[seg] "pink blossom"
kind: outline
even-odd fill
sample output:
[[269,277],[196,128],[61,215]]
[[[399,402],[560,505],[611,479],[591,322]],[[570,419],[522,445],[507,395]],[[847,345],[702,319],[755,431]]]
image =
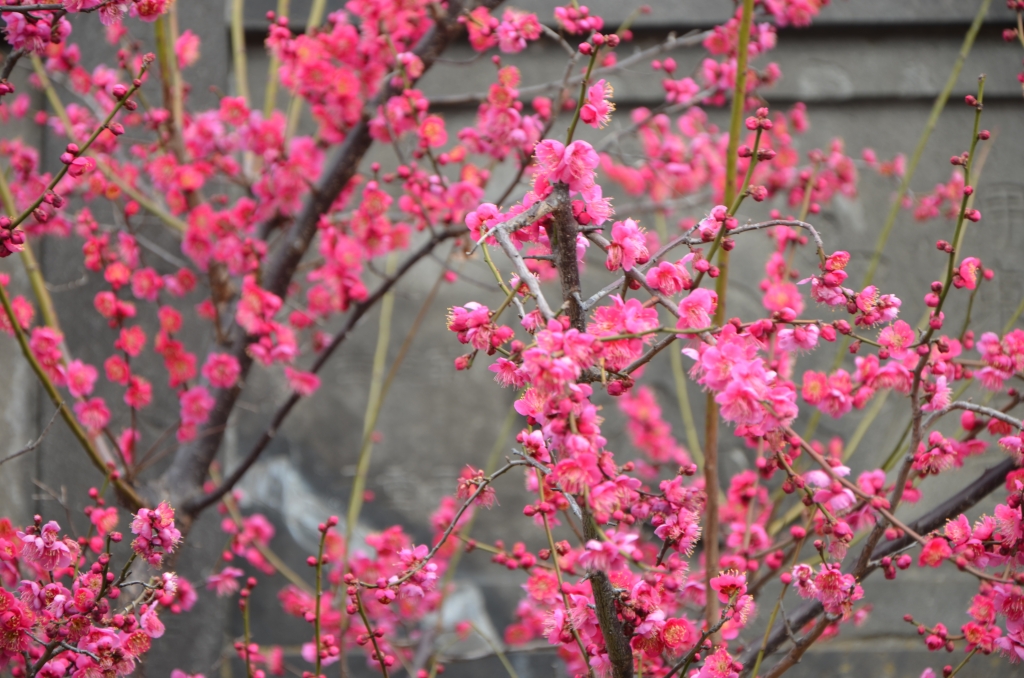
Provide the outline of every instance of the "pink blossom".
[[133,0],[130,10],[131,15],[137,17],[143,21],[150,22],[156,21],[162,14],[166,13],[172,0]]
[[129,377],[128,387],[124,397],[124,402],[130,407],[136,409],[141,409],[147,407],[150,403],[152,399],[152,386],[149,381],[139,375],[133,375]]
[[612,240],[607,251],[606,267],[610,272],[621,268],[627,271],[632,270],[636,265],[645,263],[649,258],[644,231],[632,218],[624,221],[615,222],[612,227]]
[[683,508],[667,517],[664,522],[655,529],[656,536],[668,543],[678,552],[690,555],[701,535],[700,516],[693,511]]
[[83,427],[92,435],[96,434],[106,427],[110,420],[110,412],[102,398],[95,397],[90,399],[75,403],[74,408],[76,414]]
[[945,560],[952,556],[952,551],[949,546],[947,541],[941,537],[934,537],[927,542],[922,548],[919,558],[919,565],[922,566],[938,567]]
[[157,613],[159,606],[155,605],[142,605],[142,612],[139,617],[140,625],[143,631],[151,638],[159,638],[163,636],[165,631],[165,626],[159,619]]
[[770,284],[763,297],[763,304],[768,311],[781,312],[788,309],[798,316],[804,311],[804,301],[797,286],[791,282],[775,281]]
[[581,140],[574,141],[566,146],[555,140],[546,139],[535,146],[538,168],[535,178],[538,185],[550,182],[561,182],[567,184],[571,192],[581,192],[586,197],[590,196],[595,186],[594,170],[600,162],[599,156],[590,144]]
[[613,93],[613,87],[602,78],[587,89],[585,103],[580,110],[580,120],[589,125],[596,128],[603,128],[610,122],[611,112],[615,110],[615,105],[609,101]]
[[712,321],[711,319],[717,308],[718,297],[716,292],[702,288],[697,288],[679,302],[678,308],[679,316],[676,326],[681,329],[701,329],[710,327]]
[[213,398],[204,386],[195,386],[184,391],[179,395],[181,419],[184,424],[200,425],[206,422],[215,403]]
[[902,359],[907,355],[914,341],[915,337],[913,329],[904,321],[898,319],[895,323],[882,329],[878,340],[880,344],[888,349],[891,356],[897,359]]
[[155,509],[140,508],[131,525],[131,530],[137,537],[132,543],[132,549],[154,567],[159,567],[162,561],[163,555],[171,553],[175,548],[181,539],[181,533],[176,528],[174,522],[174,510],[167,502],[163,502]]
[[623,569],[626,565],[626,561],[615,544],[607,541],[590,540],[586,544],[586,549],[579,559],[580,565],[589,570],[602,571],[606,572]]
[[497,361],[488,367],[489,370],[495,374],[494,380],[504,387],[522,388],[527,382],[527,377],[521,370],[518,364],[503,357],[499,357]]
[[716,591],[720,602],[725,603],[729,603],[731,599],[736,598],[737,599],[745,594],[747,589],[746,584],[746,575],[736,572],[731,571],[724,572],[710,580],[710,585],[712,589]]
[[691,278],[684,265],[663,261],[656,266],[652,266],[646,273],[646,281],[649,286],[667,296],[673,296],[689,286]]
[[650,331],[657,328],[659,324],[657,310],[653,308],[645,308],[638,299],[631,298],[624,302],[617,296],[611,296],[611,306],[601,306],[595,310],[593,320],[587,327],[587,332],[595,337],[600,337],[627,334],[638,334],[649,333],[638,337],[619,339],[602,342],[602,354],[608,367],[615,370],[622,369],[641,356],[644,344],[649,344],[654,338]]
[[182,31],[175,43],[175,52],[180,68],[187,68],[195,64],[200,57],[200,37],[187,28],[186,30]]
[[930,398],[922,407],[923,411],[930,412],[942,410],[948,406],[951,401],[952,391],[944,375],[936,378],[934,389]]
[[596,457],[590,453],[583,453],[560,460],[553,469],[552,478],[562,489],[571,494],[579,494],[586,488],[598,484],[601,480],[601,474],[596,462]]
[[1011,508],[1005,504],[999,504],[995,507],[996,533],[1003,537],[1004,543],[1007,547],[1012,547],[1020,541],[1024,539],[1024,522],[1020,507],[1015,508]]
[[487,7],[479,6],[467,15],[465,22],[471,46],[478,52],[483,52],[497,44],[496,30],[499,25],[499,19],[490,15]]
[[240,374],[240,364],[234,356],[224,353],[209,353],[202,369],[203,376],[216,388],[226,389],[234,387]]
[[736,668],[737,665],[724,647],[723,646],[707,657],[697,674],[697,678],[738,678],[739,674]]
[[507,53],[517,53],[525,49],[528,41],[534,41],[540,38],[542,28],[535,14],[506,8],[502,21],[497,28],[498,43],[501,51]]
[[217,597],[222,597],[231,595],[238,591],[240,587],[238,578],[244,576],[244,572],[238,568],[230,567],[226,567],[221,571],[207,577],[207,588],[216,592]]
[[76,359],[68,363],[66,370],[67,374],[67,387],[72,396],[79,398],[86,397],[92,393],[98,373],[95,367],[84,363],[80,360]]
[[49,571],[69,567],[79,554],[79,546],[77,542],[72,540],[59,538],[60,526],[54,521],[49,521],[42,527],[38,533],[27,534],[19,531],[17,535],[22,542],[22,556],[28,560],[37,564],[42,570]]
[[288,367],[285,367],[285,375],[291,389],[300,396],[307,397],[313,394],[320,386],[320,378],[315,374],[311,372],[305,372]]
[[960,264],[958,268],[957,273],[964,286],[969,290],[973,290],[976,288],[981,261],[975,257],[966,257]]
[[786,351],[808,351],[813,349],[817,344],[820,334],[820,330],[817,325],[812,324],[808,325],[796,325],[791,328],[780,329],[777,335],[779,349]]

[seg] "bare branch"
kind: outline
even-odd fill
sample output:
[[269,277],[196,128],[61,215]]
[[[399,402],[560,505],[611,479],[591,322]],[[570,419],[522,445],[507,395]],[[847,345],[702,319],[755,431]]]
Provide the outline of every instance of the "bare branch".
[[504,252],[514,264],[517,274],[526,285],[536,300],[537,305],[546,322],[554,318],[554,314],[540,289],[539,283],[534,275],[526,266],[525,262],[512,243],[507,232],[503,229],[498,229],[495,234]]
[[14,68],[20,59],[28,53],[25,49],[17,49],[8,54],[3,66],[3,68],[0,72],[0,81],[6,81],[11,75]]
[[951,411],[956,410],[964,410],[982,414],[988,417],[1002,421],[1015,427],[1018,431],[1024,428],[1024,423],[1020,420],[1010,416],[1003,412],[995,409],[963,401],[957,401],[950,404],[946,407],[933,413],[929,418],[925,420],[923,425],[925,429],[929,428],[940,418]]
[[64,405],[62,400],[58,405],[50,419],[37,439],[31,442],[25,447],[1,460],[0,459],[0,466],[34,450],[41,444],[55,420]]
[[[664,42],[620,60],[615,65],[594,70],[591,75],[592,79],[605,77],[633,66],[650,60],[660,54],[681,48],[700,45],[712,31],[692,32],[680,37],[672,33]],[[431,98],[431,106],[447,106],[475,104],[486,100],[486,95],[478,93],[472,93]],[[562,81],[552,81],[541,84],[519,88],[521,98],[532,97],[564,86]],[[578,74],[569,79],[566,84],[573,86],[581,83],[584,77]]]
[[812,630],[802,638],[796,641],[787,655],[775,666],[767,674],[766,678],[777,678],[794,665],[799,662],[801,658],[806,651],[822,634],[831,622],[832,623],[838,618],[831,615],[825,615],[818,622]]

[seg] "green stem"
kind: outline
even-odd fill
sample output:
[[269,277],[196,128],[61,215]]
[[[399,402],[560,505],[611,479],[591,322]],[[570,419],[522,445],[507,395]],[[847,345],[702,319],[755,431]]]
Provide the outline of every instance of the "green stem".
[[[247,674],[248,678],[253,678],[253,672],[250,652],[251,636],[250,614],[249,612],[250,602],[249,598],[244,598],[242,608],[244,640],[244,655]],[[319,631],[317,628],[317,643],[319,647]],[[319,665],[319,654],[316,661]],[[319,676],[319,668],[317,674]]]
[[232,50],[237,93],[248,106],[250,99],[248,79],[244,29],[244,0],[232,0],[231,35]]
[[[384,377],[394,305],[394,292],[389,290],[382,298],[377,341],[372,368],[371,381],[364,420],[363,438],[346,521],[346,544],[350,544],[363,503],[363,496],[373,448],[372,433],[382,402]],[[393,251],[388,257],[386,265],[386,276],[392,276],[397,264],[397,255]]]
[[[940,314],[950,290],[964,234],[965,215],[971,196],[964,190],[952,242],[953,246],[948,258],[946,275],[942,290],[939,297],[939,301],[933,312],[936,317]],[[963,167],[965,187],[971,185],[972,177],[971,171],[974,161],[976,147],[979,140],[978,135],[983,102],[985,79],[984,75],[979,78],[978,93],[971,142],[967,160]],[[926,346],[935,332],[934,327],[929,326],[925,335],[919,343]]]
[[591,54],[586,73],[581,83],[581,87],[576,109],[572,120],[568,129],[567,136],[566,145],[571,144],[577,124],[579,120],[582,108],[586,99],[586,95],[589,82],[593,68],[600,50],[596,45]]
[[876,247],[863,282],[862,287],[870,285],[891,231],[902,206],[902,202],[930,137],[958,79],[964,63],[973,46],[976,37],[987,14],[991,0],[982,0],[974,19],[966,34],[958,56],[943,88],[934,103],[928,119],[909,162],[885,223],[876,243]]
[[[264,119],[269,119],[276,107],[277,101],[277,94],[279,83],[278,75],[280,67],[280,61],[276,55],[272,53],[270,55],[263,113],[264,113]],[[276,15],[279,18],[287,18],[289,10],[289,0],[278,0]]]
[[[689,398],[687,384],[680,351],[676,350],[670,350],[670,360],[679,408],[683,423],[690,455],[694,460],[700,472],[704,465],[704,458]],[[655,215],[655,222],[659,236],[663,242],[668,242],[668,230],[664,212],[658,211]]]
[[953,678],[973,657],[977,653],[979,649],[978,647],[975,647],[950,674],[948,678]]
[[[105,178],[113,183],[148,211],[180,234],[184,234],[189,227],[186,223],[168,212],[131,185],[105,162],[100,159],[96,159],[98,169],[104,174]],[[32,55],[32,62],[34,71],[37,76],[51,106],[62,123],[69,138],[74,141],[72,124],[66,110],[48,76],[42,62],[37,55]]]
[[[61,415],[82,447],[86,452],[95,467],[109,480],[111,471],[103,461],[89,436],[79,423],[70,408],[66,404],[55,386],[43,369],[31,349],[28,341],[15,315],[5,288],[0,284],[0,301],[24,356],[54,405],[59,408]],[[119,477],[112,482],[135,509],[146,505],[136,490]]]
[[[717,575],[719,554],[718,543],[718,513],[720,485],[718,474],[718,441],[719,423],[718,406],[713,393],[708,393],[706,404],[704,475],[707,500],[704,535],[706,565],[705,570],[706,591],[711,591],[710,579]],[[739,30],[736,80],[733,98],[730,125],[730,134],[726,155],[726,171],[724,193],[724,205],[732,205],[736,198],[736,182],[739,138],[741,133],[746,87],[750,30],[754,8],[754,0],[744,0]],[[728,252],[723,249],[719,253],[718,264],[720,271],[716,284],[718,299],[715,322],[719,326],[724,322],[726,310],[726,296],[728,283],[729,261]],[[707,595],[708,602],[705,608],[705,622],[710,630],[719,618],[719,605],[716,595]],[[716,245],[723,239],[725,229],[723,224],[716,239]],[[751,169],[756,161],[756,147],[751,160]],[[717,632],[713,637],[713,642],[719,642]]]
[[[927,144],[952,91],[958,80],[964,63],[974,44],[976,37],[987,14],[991,0],[982,0],[974,19],[965,36],[957,58],[943,88],[935,100],[932,109],[909,162],[906,168],[898,190],[892,202],[889,213],[876,242],[875,248],[866,273],[861,285],[861,289],[871,285],[886,244],[902,207],[902,203]],[[845,337],[840,341],[833,365],[833,369],[839,368],[850,341]]]
[[366,631],[369,636],[375,652],[377,660],[385,678],[390,678],[388,669],[385,663],[385,657],[378,645],[376,636],[372,628],[357,590],[354,596],[358,611],[366,629]]
[[315,665],[315,676],[319,678],[321,674],[321,609],[322,587],[323,555],[325,548],[326,537],[330,527],[325,523],[321,532],[321,536],[319,542],[315,573],[315,600],[314,621],[315,649],[316,654]]
[[518,675],[502,650],[490,637],[486,635],[472,622],[469,623],[471,627],[491,648],[500,661],[511,678],[519,678]]

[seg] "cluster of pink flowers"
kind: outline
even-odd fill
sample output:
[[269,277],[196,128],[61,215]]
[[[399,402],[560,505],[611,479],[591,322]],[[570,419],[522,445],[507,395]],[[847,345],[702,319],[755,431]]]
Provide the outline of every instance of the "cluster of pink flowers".
[[810,565],[801,564],[794,567],[787,583],[791,582],[801,597],[817,599],[824,607],[827,613],[849,619],[853,611],[853,603],[864,596],[863,589],[852,575],[843,573],[837,565],[822,565],[817,573]]
[[131,525],[132,532],[137,535],[132,544],[132,549],[152,566],[159,567],[162,562],[164,555],[172,553],[180,541],[182,536],[179,530],[175,527],[174,518],[174,509],[164,501],[154,509],[140,508]]
[[[120,578],[115,576],[113,548],[123,539],[117,530],[117,509],[106,506],[95,487],[88,494],[96,502],[84,511],[99,532],[99,537],[74,539],[62,535],[60,526],[53,520],[44,523],[39,515],[25,530],[16,530],[7,518],[0,519],[0,618],[0,662],[17,675],[39,675],[57,677],[67,675],[128,675],[165,629],[158,613],[163,606],[176,613],[191,606],[194,596],[188,601],[189,583],[170,572],[155,576],[135,592],[139,595],[134,601],[126,600],[129,587],[136,587],[140,582],[126,582],[127,567]],[[140,513],[133,524],[148,523],[144,530],[152,537],[146,551],[153,555],[157,542],[170,545],[175,531],[170,507],[160,507],[160,536],[148,528],[154,527],[153,515]],[[86,556],[87,548],[97,555],[91,562]],[[159,556],[150,562],[158,566]]]
[[722,417],[736,424],[738,435],[762,436],[791,422],[797,416],[796,389],[792,382],[782,378],[774,371],[769,369],[758,353],[761,347],[757,340],[749,334],[739,333],[731,323],[719,334],[715,345],[700,343],[696,349],[688,348],[683,351],[697,362],[690,371],[697,382],[717,393],[715,399],[720,405]]

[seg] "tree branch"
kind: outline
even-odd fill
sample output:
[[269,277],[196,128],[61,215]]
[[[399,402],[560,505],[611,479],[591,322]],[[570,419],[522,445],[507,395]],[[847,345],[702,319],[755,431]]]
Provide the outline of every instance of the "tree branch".
[[34,450],[41,444],[55,420],[57,416],[65,405],[62,400],[57,406],[51,418],[37,439],[31,442],[26,446],[20,450],[0,460],[0,466]]
[[[947,520],[971,508],[1004,483],[1006,475],[1018,465],[1011,457],[988,469],[969,485],[952,497],[908,525],[918,534],[927,533],[944,525]],[[871,557],[866,559],[866,566],[852,573],[861,581],[878,568],[876,562],[882,557],[896,553],[909,546],[915,541],[912,536],[907,535],[888,542],[871,551]],[[796,609],[789,620],[793,626],[800,628],[823,612],[821,602],[811,601]],[[765,646],[765,657],[775,652],[789,638],[785,628],[781,626],[771,633]],[[745,672],[750,672],[761,647],[755,646],[747,650],[741,657]]]
[[[578,229],[568,197],[568,187],[560,183],[555,185],[551,198],[557,202],[549,232],[549,237],[560,279],[563,303],[573,328],[583,332],[585,328],[584,310],[580,301],[580,279],[578,261],[576,255],[576,238]],[[613,678],[633,678],[633,661],[632,652],[616,610],[616,596],[609,578],[604,571],[595,569],[589,573],[595,604],[595,609],[611,665]],[[581,508],[585,540],[600,540],[600,535],[588,504],[584,503]]]
[[[361,120],[347,134],[327,172],[312,191],[303,209],[266,265],[263,281],[265,289],[283,298],[301,260],[313,241],[321,215],[328,212],[336,199],[353,177],[371,144],[370,119],[392,97],[402,92],[387,80],[376,97],[364,107]],[[254,362],[247,351],[250,340],[240,328],[235,328],[231,352],[238,359],[241,368],[239,384],[235,388],[219,390],[208,424],[219,432],[178,449],[170,466],[155,485],[158,493],[168,496],[179,505],[183,505],[199,493],[222,441],[227,422],[241,391],[241,386]],[[423,62],[425,72],[464,29],[457,20],[464,10],[480,5],[492,8],[500,4],[501,0],[481,0],[465,8],[459,3],[450,1],[446,14],[439,18],[413,51]]]
[[[354,306],[344,325],[318,357],[311,369],[314,374],[319,372],[340,344],[344,342],[368,311],[417,263],[432,252],[443,240],[466,233],[464,227],[436,233],[404,261],[394,274],[390,276],[366,299]],[[285,419],[302,397],[294,392],[285,403],[280,406],[268,427],[243,461],[215,490],[184,505],[183,511],[188,514],[195,515],[217,502],[239,482],[244,475],[252,466],[276,435]]]

